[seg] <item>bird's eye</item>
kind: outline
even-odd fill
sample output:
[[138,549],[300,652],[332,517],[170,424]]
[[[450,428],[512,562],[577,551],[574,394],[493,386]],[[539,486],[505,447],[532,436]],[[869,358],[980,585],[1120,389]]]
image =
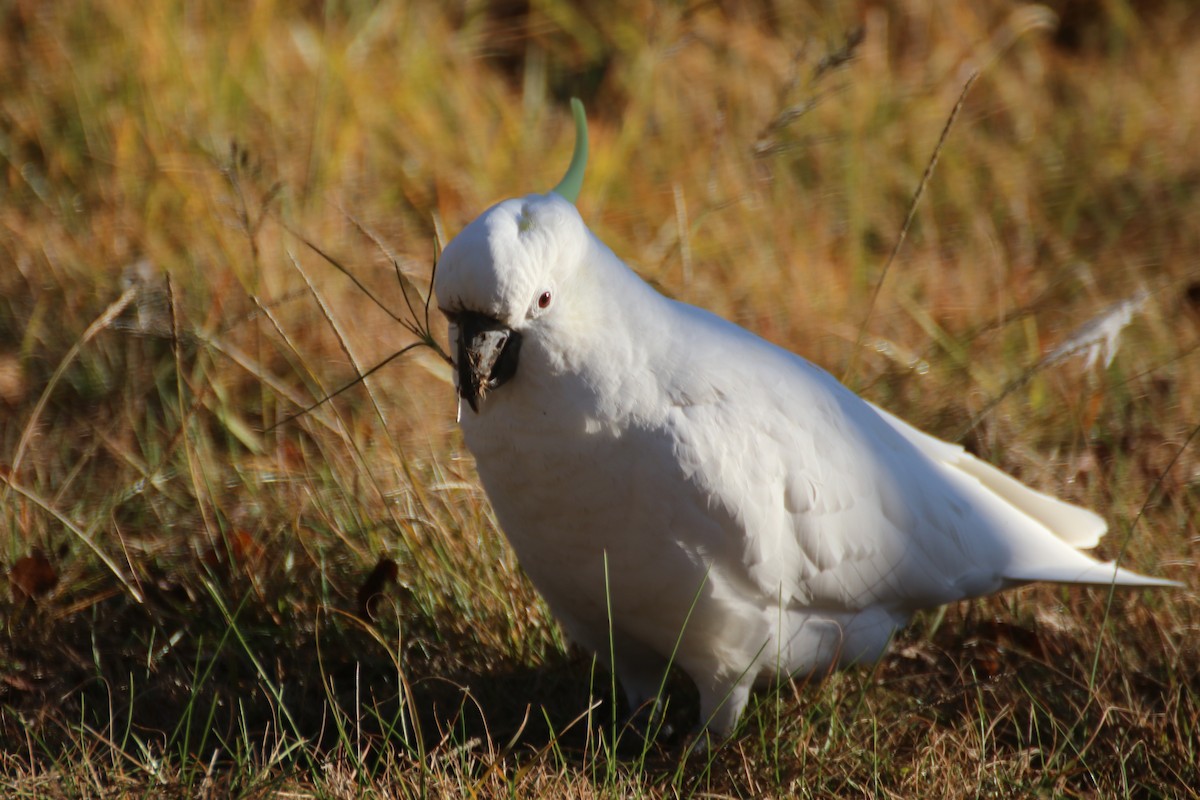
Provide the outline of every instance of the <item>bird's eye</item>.
[[550,305],[552,298],[551,291],[545,291],[538,297],[537,304],[539,309],[545,309]]

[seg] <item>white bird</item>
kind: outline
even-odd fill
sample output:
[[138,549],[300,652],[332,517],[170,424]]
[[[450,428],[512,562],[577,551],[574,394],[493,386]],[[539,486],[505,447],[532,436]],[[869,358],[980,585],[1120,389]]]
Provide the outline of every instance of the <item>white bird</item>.
[[450,321],[463,434],[499,523],[530,578],[570,637],[611,664],[633,710],[655,701],[669,665],[681,667],[699,689],[702,726],[722,736],[731,733],[756,682],[875,660],[916,611],[1037,581],[1122,586],[1176,586],[1086,556],[1107,529],[1100,516],[1030,489],[955,445],[927,435],[857,396],[817,366],[703,310],[664,297],[642,280],[587,229],[574,205],[586,152],[586,131],[578,105],[576,160],[555,192],[502,201],[471,222],[442,252],[434,282],[438,306]]

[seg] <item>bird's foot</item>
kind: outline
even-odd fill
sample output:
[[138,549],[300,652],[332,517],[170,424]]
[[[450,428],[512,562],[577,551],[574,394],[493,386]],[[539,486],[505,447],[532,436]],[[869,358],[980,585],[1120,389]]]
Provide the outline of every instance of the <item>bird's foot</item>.
[[640,743],[647,745],[657,742],[670,742],[677,738],[677,731],[674,725],[666,719],[665,710],[665,705],[657,700],[653,700],[642,704],[630,712],[621,725],[622,734],[628,732],[634,734]]
[[710,759],[712,754],[716,751],[725,739],[713,733],[708,727],[701,725],[693,729],[683,738],[680,756],[681,761],[686,761],[693,758],[702,759]]

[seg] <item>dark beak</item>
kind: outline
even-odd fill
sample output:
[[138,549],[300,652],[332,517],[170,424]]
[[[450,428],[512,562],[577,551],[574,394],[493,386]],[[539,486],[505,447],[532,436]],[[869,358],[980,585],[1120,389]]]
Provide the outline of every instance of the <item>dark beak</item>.
[[462,312],[454,315],[454,323],[459,331],[456,346],[456,363],[459,396],[467,401],[473,411],[478,413],[478,403],[488,392],[497,388],[512,378],[516,372],[521,339],[520,334],[492,318],[472,312]]

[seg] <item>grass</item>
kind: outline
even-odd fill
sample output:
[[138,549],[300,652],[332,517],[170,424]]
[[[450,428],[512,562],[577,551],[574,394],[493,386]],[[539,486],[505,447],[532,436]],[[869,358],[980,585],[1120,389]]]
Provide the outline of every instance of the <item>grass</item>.
[[[10,578],[0,609],[0,788],[6,797],[917,796],[1196,796],[1200,780],[1200,663],[1196,582],[1200,399],[1200,115],[1192,76],[1200,73],[1200,17],[1186,0],[1016,7],[994,0],[957,4],[878,4],[852,12],[833,5],[716,5],[489,3],[166,4],[15,2],[0,4],[0,386],[0,558]],[[570,156],[570,95],[589,107],[593,158],[578,205],[596,233],[666,293],[710,308],[822,364],[868,397],[933,432],[962,442],[1028,483],[1097,509],[1113,523],[1100,554],[1188,583],[1188,590],[1136,594],[1037,586],[920,617],[877,667],[793,683],[758,699],[739,736],[704,758],[614,741],[611,678],[565,642],[498,532],[456,429],[448,370],[430,350],[415,350],[297,420],[272,428],[415,339],[305,241],[318,245],[396,313],[425,290],[436,248],[494,200],[553,186]],[[1109,366],[1045,358],[1106,307],[1147,291]],[[879,280],[929,156],[971,69],[979,69],[897,258]],[[685,719],[695,702],[680,684],[671,712]]]

